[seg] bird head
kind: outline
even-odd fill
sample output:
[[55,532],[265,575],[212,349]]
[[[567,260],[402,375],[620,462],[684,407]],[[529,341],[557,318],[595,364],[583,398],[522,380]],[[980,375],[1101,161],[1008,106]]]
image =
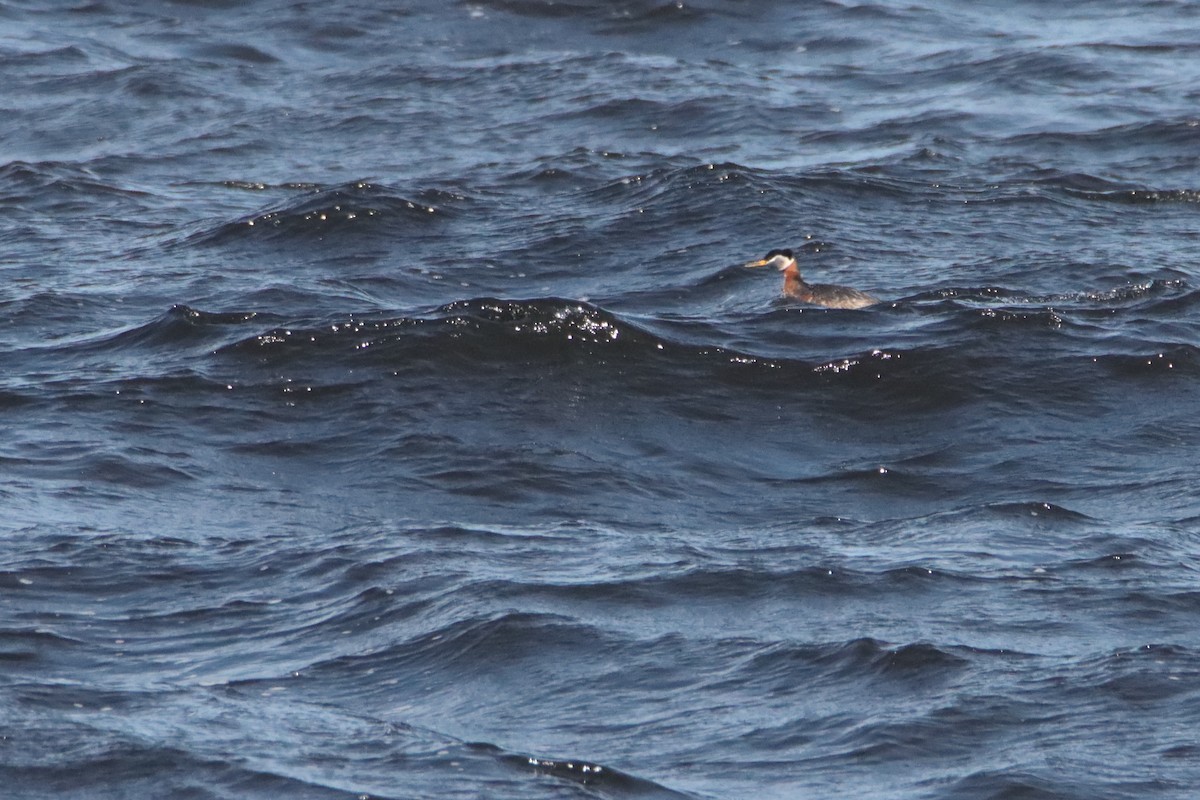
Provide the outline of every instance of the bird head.
[[790,249],[773,249],[762,259],[747,263],[743,266],[750,268],[768,266],[773,266],[782,271],[794,264],[796,260],[793,253]]

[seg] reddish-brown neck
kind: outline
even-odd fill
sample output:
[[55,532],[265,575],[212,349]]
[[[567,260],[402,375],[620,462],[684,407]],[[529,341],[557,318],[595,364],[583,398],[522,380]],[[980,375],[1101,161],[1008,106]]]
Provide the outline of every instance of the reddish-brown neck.
[[784,294],[791,296],[798,296],[804,293],[805,287],[797,264],[793,261],[789,266],[784,269]]

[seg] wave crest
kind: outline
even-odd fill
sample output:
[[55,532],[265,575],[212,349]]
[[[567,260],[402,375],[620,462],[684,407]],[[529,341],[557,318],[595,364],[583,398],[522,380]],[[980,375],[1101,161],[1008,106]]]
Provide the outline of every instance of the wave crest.
[[[274,240],[298,240],[306,242],[378,229],[385,233],[401,233],[441,219],[447,211],[422,201],[406,198],[390,187],[365,181],[359,181],[326,188],[309,188],[301,184],[297,185],[304,193],[237,219],[210,226],[188,237],[187,242],[218,244],[253,237],[265,237]],[[237,188],[259,188],[255,185],[236,182]]]

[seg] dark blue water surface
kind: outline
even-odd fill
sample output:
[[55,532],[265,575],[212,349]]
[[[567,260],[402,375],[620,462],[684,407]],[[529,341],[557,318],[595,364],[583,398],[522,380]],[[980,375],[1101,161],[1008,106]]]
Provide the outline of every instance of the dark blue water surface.
[[[0,781],[12,798],[1003,798],[1195,798],[1200,769],[1200,5],[1182,0],[985,3],[596,0],[4,2],[0,17]],[[867,289],[886,301],[861,312],[815,308],[781,297],[779,274],[740,266],[778,246],[795,248],[809,278]]]

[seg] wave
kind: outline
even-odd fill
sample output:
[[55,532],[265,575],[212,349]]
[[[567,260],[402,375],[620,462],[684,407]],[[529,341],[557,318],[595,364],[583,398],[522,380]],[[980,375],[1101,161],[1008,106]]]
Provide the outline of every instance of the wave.
[[1099,177],[1085,172],[1069,172],[1047,167],[1032,168],[1016,179],[1016,183],[1029,185],[1039,190],[1059,193],[1067,197],[1100,202],[1107,202],[1132,205],[1181,204],[1200,202],[1200,191],[1184,188],[1165,189],[1148,187],[1134,183]]
[[[511,299],[484,297],[458,300],[405,316],[379,312],[319,318],[288,318],[272,310],[215,312],[178,304],[149,322],[98,334],[67,336],[21,350],[18,356],[29,369],[42,360],[60,370],[98,370],[101,375],[139,359],[139,372],[121,377],[125,389],[147,389],[158,380],[163,390],[184,390],[189,379],[206,394],[208,383],[279,391],[299,377],[315,392],[400,376],[480,375],[482,366],[513,368],[494,375],[515,379],[533,369],[566,369],[576,375],[591,374],[642,393],[668,382],[689,386],[692,399],[730,386],[762,396],[808,390],[846,391],[847,413],[890,414],[901,408],[949,408],[972,400],[1029,402],[1028,387],[1039,384],[1038,395],[1075,403],[1105,388],[1099,377],[1200,376],[1200,348],[1187,342],[1175,318],[1200,302],[1200,295],[1177,280],[1156,279],[1100,290],[1035,295],[1003,287],[949,287],[903,298],[866,313],[797,307],[785,302],[763,309],[729,309],[718,319],[611,311],[592,302],[554,297]],[[73,303],[55,293],[45,293],[3,304],[13,318],[47,318],[74,311]],[[716,275],[701,275],[696,284],[717,287],[752,277],[732,266]],[[152,370],[139,358],[154,353]]]
[[[13,676],[19,672],[18,665],[35,665],[39,669],[43,669],[46,661],[65,655],[65,662],[77,657],[85,642],[43,629],[0,627],[0,663],[8,664]],[[0,573],[0,583],[10,585],[15,588],[20,586],[18,574],[5,571]]]
[[1098,129],[1072,132],[1045,131],[1014,136],[1007,141],[1023,149],[1036,150],[1048,156],[1058,149],[1069,149],[1073,151],[1087,151],[1094,155],[1115,154],[1127,157],[1132,153],[1149,151],[1158,152],[1185,152],[1189,143],[1195,140],[1198,124],[1193,119],[1153,119],[1146,121],[1132,122]]
[[968,665],[968,657],[929,643],[891,644],[867,637],[850,641],[822,644],[773,646],[755,655],[745,663],[739,679],[759,683],[763,681],[794,681],[799,670],[808,670],[811,680],[876,678],[893,679],[944,677]]
[[1155,375],[1183,375],[1192,376],[1200,373],[1200,346],[1171,344],[1158,349],[1132,354],[1103,354],[1095,357],[1095,362],[1109,370],[1111,374],[1123,377],[1137,377]]
[[281,796],[347,794],[393,797],[399,779],[407,795],[468,798],[496,792],[506,797],[551,797],[562,792],[538,785],[538,779],[584,786],[591,797],[642,799],[689,797],[656,783],[591,760],[569,760],[520,755],[488,743],[471,743],[428,728],[381,719],[379,714],[357,714],[320,702],[304,702],[279,685],[273,690],[248,694],[232,688],[156,687],[136,692],[109,692],[74,686],[24,686],[9,696],[11,715],[24,734],[6,750],[6,778],[18,795],[25,789],[60,797],[91,797],[111,793],[111,787],[152,786],[156,792],[194,795],[201,784],[205,794],[223,796]]
[[[308,189],[306,184],[292,184],[295,190],[304,193],[234,220],[206,226],[186,237],[183,244],[221,244],[262,238],[274,242],[296,241],[301,243],[360,234],[364,229],[380,235],[398,235],[423,230],[425,226],[438,223],[451,212],[443,206],[436,207],[424,201],[406,198],[389,187],[364,181],[356,181],[330,187]],[[231,183],[238,188],[254,188],[256,184],[238,181]],[[434,192],[438,198],[448,198],[447,194]]]
[[[617,314],[587,301],[550,297],[515,299],[484,297],[453,301],[418,316],[392,317],[380,312],[345,317],[317,327],[281,327],[228,345],[230,350],[340,349],[348,344],[361,350],[415,333],[434,332],[459,343],[481,332],[490,341],[522,341],[613,352],[621,349],[664,352],[668,347],[724,356],[739,363],[772,362],[772,357],[729,349],[710,340],[714,334],[720,339],[725,325],[704,320]],[[1113,312],[1129,307],[1148,320],[1159,314],[1169,316],[1200,302],[1200,293],[1192,292],[1180,279],[1155,279],[1098,290],[1082,290],[1052,294],[1035,294],[1002,287],[947,287],[914,295],[892,303],[892,309],[904,316],[913,314],[943,328],[958,324],[960,332],[1019,322],[1033,323],[1034,327],[1057,327],[1113,318]],[[212,331],[280,317],[269,312],[208,312],[179,304],[153,322],[93,341],[96,346],[167,342]],[[798,335],[807,332],[788,310],[772,310],[758,319],[740,320],[741,325],[791,326]],[[713,276],[702,276],[699,282],[720,284],[734,278],[745,278],[745,270],[732,266]],[[781,355],[779,363],[792,362],[820,372],[830,372],[835,362],[803,363]],[[870,359],[888,361],[885,351],[871,351]],[[818,315],[831,315],[826,309],[808,309]],[[58,295],[48,295],[48,302],[58,302]]]
[[152,196],[148,192],[115,184],[83,165],[65,161],[12,161],[0,166],[0,208],[8,208],[15,212],[35,211],[51,214],[77,214],[95,209],[98,205],[102,205],[106,214],[135,216],[145,209]]
[[1138,188],[1101,191],[1075,191],[1076,195],[1085,199],[1098,201],[1119,203],[1131,205],[1185,204],[1200,202],[1200,190],[1190,189],[1171,189],[1167,190]]
[[604,765],[579,759],[549,758],[505,753],[487,746],[476,745],[475,748],[496,753],[500,760],[520,770],[539,776],[547,776],[581,784],[604,797],[644,798],[648,800],[692,797],[649,780],[631,775]]
[[714,381],[714,386],[740,386],[759,392],[792,391],[805,386],[884,387],[897,398],[905,396],[918,403],[954,404],[963,398],[964,381],[955,371],[954,349],[938,347],[915,350],[872,350],[830,360],[810,359],[776,353],[755,353],[703,340],[707,327],[672,326],[671,331],[652,332],[653,320],[635,322],[589,303],[552,298],[509,300],[482,298],[450,303],[420,317],[347,318],[319,327],[281,327],[220,347],[217,355],[253,359],[272,368],[342,367],[350,357],[358,364],[391,370],[396,375],[475,373],[484,365],[561,366],[576,370],[621,370],[615,377],[628,386],[661,386],[664,380]]
[[515,665],[524,660],[539,661],[551,652],[581,652],[615,643],[609,635],[562,615],[547,613],[510,612],[461,618],[443,627],[422,633],[409,641],[389,645],[377,651],[361,654],[339,656],[312,664],[307,671],[316,674],[324,672],[342,673],[346,670],[375,669],[385,663],[393,670],[422,670],[436,668],[446,676],[472,674],[479,663],[506,663]]
[[713,13],[708,10],[680,2],[665,2],[661,0],[625,0],[618,4],[594,0],[460,0],[459,5],[464,5],[477,9],[487,9],[523,17],[550,18],[590,19],[611,24],[599,30],[610,32],[630,32],[651,23],[698,19]]
[[[208,312],[176,304],[149,322],[115,330],[81,334],[65,334],[22,350],[21,358],[29,368],[40,361],[58,365],[47,387],[57,384],[70,386],[83,385],[73,377],[80,373],[101,376],[111,373],[115,363],[155,354],[157,368],[151,371],[122,369],[118,380],[129,385],[158,378],[176,380],[199,376],[204,372],[204,362],[216,348],[236,341],[245,334],[238,328],[279,318],[257,312]],[[51,325],[69,331],[76,326],[80,302],[52,291],[0,305],[5,311],[28,320],[26,324]]]

